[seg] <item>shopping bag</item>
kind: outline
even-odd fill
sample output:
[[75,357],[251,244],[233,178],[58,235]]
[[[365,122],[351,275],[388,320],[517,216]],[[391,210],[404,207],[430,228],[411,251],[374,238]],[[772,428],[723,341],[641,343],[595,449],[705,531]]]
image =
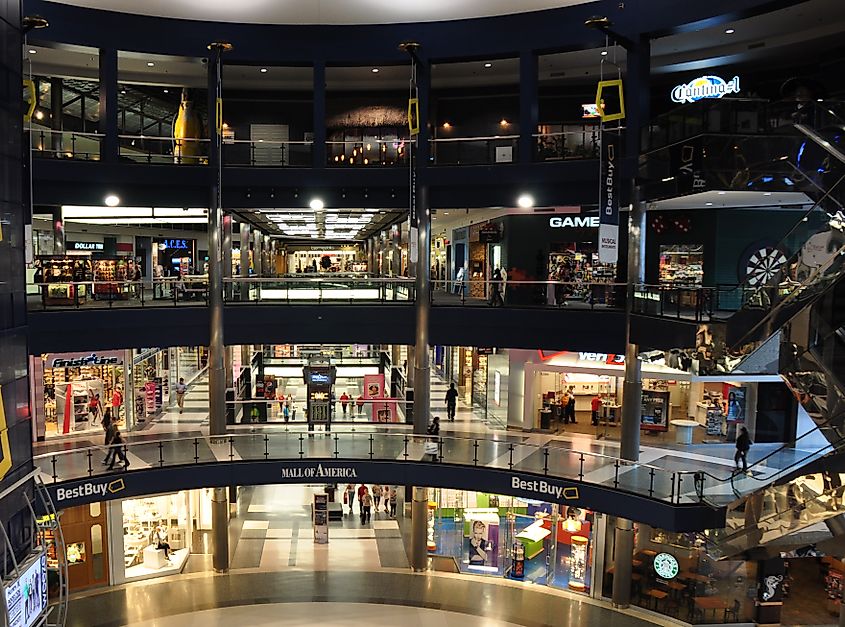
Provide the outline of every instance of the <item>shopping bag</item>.
[[439,451],[438,443],[435,441],[427,440],[424,445],[424,450],[425,454],[432,455],[438,455]]

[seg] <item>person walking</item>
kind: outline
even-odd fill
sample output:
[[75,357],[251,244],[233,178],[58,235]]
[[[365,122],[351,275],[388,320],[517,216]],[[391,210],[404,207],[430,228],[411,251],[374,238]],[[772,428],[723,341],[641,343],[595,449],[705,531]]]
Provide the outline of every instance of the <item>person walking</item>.
[[364,492],[361,501],[361,524],[366,526],[370,521],[373,502],[373,498],[368,489],[364,485]]
[[178,383],[176,387],[176,397],[177,405],[179,408],[179,414],[183,413],[184,405],[184,399],[187,391],[187,387],[184,381],[184,378],[180,377]]
[[372,484],[372,495],[374,507],[374,510],[377,514],[379,507],[382,497],[382,487],[377,484]]
[[354,504],[356,493],[355,488],[353,484],[349,483],[345,489],[344,498],[344,502],[348,504],[349,508],[349,514],[350,516],[354,514],[353,506]]
[[120,411],[123,404],[123,397],[121,389],[119,386],[116,386],[113,392],[112,397],[111,407],[115,421],[120,419]]
[[502,298],[501,291],[502,277],[500,268],[496,267],[492,274],[491,283],[491,288],[490,305],[494,307],[499,306],[503,306],[504,302]]
[[119,457],[125,469],[130,465],[123,447],[125,443],[119,430],[115,424],[113,437],[110,442],[111,450],[114,454],[107,470],[113,470],[115,462]]
[[591,400],[592,426],[598,426],[599,422],[599,417],[602,405],[602,400],[600,394],[597,392]]
[[342,409],[343,416],[346,417],[349,404],[350,400],[350,396],[344,391],[340,398]]
[[742,463],[742,472],[747,474],[747,455],[752,444],[750,436],[746,427],[742,426],[740,430],[740,433],[736,440],[736,451],[735,458],[736,472],[740,472],[740,460]]
[[430,461],[434,462],[438,461],[439,445],[440,421],[439,416],[434,415],[427,429],[427,435],[431,436],[426,441],[424,447],[425,453],[430,456]]
[[356,400],[357,413],[359,417],[363,415],[364,402],[364,398],[363,395],[359,395]]
[[447,410],[447,418],[451,421],[455,420],[457,398],[458,394],[454,383],[451,383],[449,388],[446,393],[445,399]]
[[357,489],[357,496],[359,503],[359,513],[363,505],[363,499],[364,493],[368,491],[366,486],[362,483]]
[[570,386],[568,394],[568,402],[566,408],[566,413],[569,423],[574,424],[576,423],[575,408],[575,397],[574,386]]
[[397,501],[397,491],[394,485],[390,489],[389,498],[388,496],[389,504],[389,515],[392,519],[396,517]]
[[103,422],[104,432],[104,441],[105,445],[108,449],[106,456],[102,462],[105,465],[110,465],[114,458],[115,453],[113,448],[111,448],[112,441],[117,430],[117,426],[115,422],[112,418],[111,413],[107,410],[104,416]]

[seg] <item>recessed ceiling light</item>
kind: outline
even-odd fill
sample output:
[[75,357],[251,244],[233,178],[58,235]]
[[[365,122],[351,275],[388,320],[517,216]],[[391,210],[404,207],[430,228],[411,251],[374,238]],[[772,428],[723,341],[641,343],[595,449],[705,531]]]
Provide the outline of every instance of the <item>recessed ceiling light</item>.
[[122,89],[120,93],[122,94],[126,94],[126,90],[124,89]]
[[29,49],[27,53],[32,55],[37,53],[37,50],[33,49]]
[[606,56],[608,55],[608,51],[606,50],[602,50],[601,52],[601,56]]
[[149,67],[154,67],[155,63],[151,61],[150,61],[145,64]]
[[163,89],[163,93],[168,94],[169,92],[169,90],[167,89]]
[[525,208],[529,208],[534,206],[534,199],[531,195],[527,194],[523,194],[518,198],[517,202],[520,207]]
[[711,206],[714,204],[711,202],[706,202],[705,205],[707,206]]
[[718,193],[718,195],[724,195],[727,193],[724,191],[720,191],[716,193]]
[[484,64],[484,68],[492,68],[492,64],[493,65],[491,62],[487,62],[485,63]]
[[268,69],[264,67],[263,67],[258,70],[262,73],[267,73],[268,71]]
[[374,73],[378,73],[380,71],[379,68],[372,68],[371,72]]
[[729,28],[725,30],[725,34],[731,34],[735,33],[735,29],[731,28]]
[[773,194],[770,192],[764,192],[763,195],[766,196],[770,196]]
[[120,199],[117,195],[109,194],[104,199],[105,204],[109,207],[115,207],[120,204]]
[[323,209],[324,205],[323,201],[319,198],[315,198],[311,200],[309,205],[311,209],[315,210],[319,210]]

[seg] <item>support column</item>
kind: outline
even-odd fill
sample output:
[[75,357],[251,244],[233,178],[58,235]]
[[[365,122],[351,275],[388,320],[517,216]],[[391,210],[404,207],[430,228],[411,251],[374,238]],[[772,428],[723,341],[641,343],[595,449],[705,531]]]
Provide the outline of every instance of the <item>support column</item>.
[[56,77],[50,77],[50,83],[51,105],[51,115],[50,126],[54,133],[51,133],[51,147],[54,153],[59,157],[63,151],[63,135],[61,132],[63,129],[63,83],[62,78]]
[[423,435],[426,431],[430,406],[429,322],[430,314],[430,212],[428,208],[428,191],[426,185],[417,185],[417,205],[418,257],[415,288],[416,337],[414,351],[414,433]]
[[424,572],[427,568],[428,557],[427,546],[427,528],[428,506],[427,489],[413,486],[413,495],[411,513],[412,518],[411,533],[411,566],[414,572]]
[[533,156],[535,143],[533,135],[537,130],[539,116],[538,105],[538,57],[532,50],[520,52],[520,107],[519,130],[518,159],[519,163],[529,163],[533,161]]
[[52,220],[53,228],[53,250],[55,255],[62,255],[66,253],[65,235],[65,231],[61,207],[55,207],[53,210]]
[[324,60],[315,60],[313,68],[313,123],[314,141],[312,153],[314,168],[322,169],[326,167],[327,158],[326,135],[326,66]]
[[263,238],[261,233],[257,230],[255,230],[253,240],[253,253],[254,275],[260,278],[263,274]]
[[[212,173],[208,214],[209,301],[210,334],[208,366],[209,386],[209,436],[226,434],[226,377],[224,363],[224,335],[223,254],[222,250],[223,222],[221,195],[222,175],[220,121],[214,113],[209,124],[209,163]],[[219,111],[217,104],[222,98],[222,45],[212,44],[211,49],[212,57],[209,62],[208,75],[209,112]],[[217,570],[217,550],[215,550],[215,570]],[[228,552],[225,558],[228,569]],[[225,502],[225,491],[221,498]]]
[[101,139],[100,154],[100,160],[106,162],[117,162],[119,158],[118,125],[118,60],[117,49],[99,49],[99,132],[105,136]]
[[629,519],[617,518],[615,528],[615,540],[614,547],[615,551],[612,596],[612,602],[614,607],[623,609],[629,607],[630,603],[632,567],[634,540],[633,524]]
[[213,549],[212,562],[214,571],[220,573],[229,572],[229,547],[228,536],[229,514],[227,494],[227,488],[213,488],[212,497],[212,519]]
[[223,230],[222,237],[222,274],[224,281],[224,297],[226,301],[231,301],[233,291],[231,282],[225,279],[232,279],[232,255],[233,233],[233,220],[231,214],[225,214],[223,218],[222,226]]
[[[249,301],[249,283],[245,280],[249,278],[250,250],[250,226],[245,223],[240,223],[240,276],[242,280],[240,283],[240,301]],[[245,363],[245,366],[248,367],[249,363]]]

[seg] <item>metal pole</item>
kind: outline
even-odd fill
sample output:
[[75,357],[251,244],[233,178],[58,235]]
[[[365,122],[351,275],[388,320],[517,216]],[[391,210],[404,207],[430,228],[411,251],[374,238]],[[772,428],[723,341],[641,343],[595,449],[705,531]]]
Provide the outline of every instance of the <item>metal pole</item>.
[[209,124],[209,162],[215,174],[211,187],[208,229],[209,251],[209,295],[210,335],[208,369],[209,379],[209,404],[210,416],[209,436],[226,434],[226,410],[225,393],[226,387],[224,335],[223,259],[222,244],[223,221],[221,196],[222,186],[221,134],[222,78],[222,51],[232,47],[219,43],[214,43],[209,46],[213,56],[209,65],[209,90],[210,118],[214,120],[214,124]]
[[[232,279],[232,254],[233,232],[233,220],[230,214],[223,215],[222,266],[222,273],[223,279]],[[232,283],[224,280],[224,297],[226,301],[232,300]]]
[[615,552],[612,597],[613,606],[619,608],[626,608],[630,605],[633,547],[634,534],[632,521],[617,517],[615,528],[615,542],[614,546]]
[[415,305],[416,321],[416,337],[414,355],[414,433],[424,434],[427,428],[430,405],[429,323],[430,311],[430,212],[428,208],[427,186],[417,184],[417,201],[418,259],[415,285],[416,289]]
[[411,512],[412,520],[412,529],[411,533],[412,541],[412,546],[411,565],[414,572],[421,572],[426,570],[428,558],[427,545],[428,501],[426,488],[413,487],[413,496]]
[[227,488],[213,488],[212,501],[212,516],[213,550],[212,564],[214,572],[223,573],[229,571],[229,549],[228,534],[229,512],[227,494]]
[[240,283],[240,301],[248,301],[250,292],[248,283],[245,279],[249,279],[250,249],[250,226],[245,223],[240,223],[240,276],[242,280]]

